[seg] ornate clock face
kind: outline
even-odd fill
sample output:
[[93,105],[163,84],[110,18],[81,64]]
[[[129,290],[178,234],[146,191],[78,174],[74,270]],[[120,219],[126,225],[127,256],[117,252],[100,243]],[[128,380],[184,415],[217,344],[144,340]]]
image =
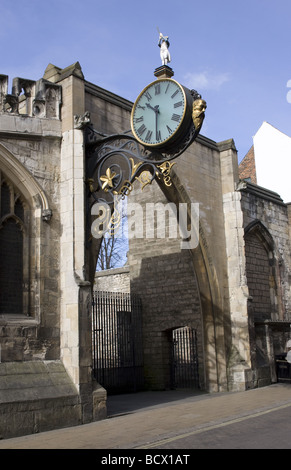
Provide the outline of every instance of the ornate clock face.
[[174,139],[183,122],[186,110],[187,102],[185,92],[182,86],[174,79],[160,79],[148,85],[141,93],[135,102],[131,116],[131,126],[133,134],[138,141],[147,146],[159,147],[167,144]]

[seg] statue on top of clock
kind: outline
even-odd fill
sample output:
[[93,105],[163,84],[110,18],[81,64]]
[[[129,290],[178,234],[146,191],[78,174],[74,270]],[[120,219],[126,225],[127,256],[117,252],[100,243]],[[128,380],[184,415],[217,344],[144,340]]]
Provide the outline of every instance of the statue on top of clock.
[[162,65],[167,65],[171,60],[171,58],[170,53],[168,49],[170,45],[168,36],[164,36],[159,30],[157,27],[159,34],[159,41],[158,45],[160,48],[160,56],[162,61]]

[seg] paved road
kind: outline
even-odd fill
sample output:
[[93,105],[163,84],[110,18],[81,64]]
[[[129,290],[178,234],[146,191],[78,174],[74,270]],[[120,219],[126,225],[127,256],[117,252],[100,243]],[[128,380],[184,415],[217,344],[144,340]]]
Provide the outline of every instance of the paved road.
[[[291,384],[278,384],[267,387],[243,392],[195,395],[172,392],[150,392],[110,398],[108,407],[110,418],[99,422],[0,441],[0,449],[33,449],[97,450],[99,459],[126,453],[143,452],[157,452],[164,455],[171,453],[177,455],[177,449],[185,454],[184,449],[191,453],[191,449],[290,449],[291,423]],[[197,456],[194,451],[192,456],[194,463]]]
[[277,407],[271,410],[255,413],[242,418],[230,419],[229,421],[211,425],[199,430],[195,429],[190,429],[171,437],[156,441],[148,445],[140,447],[144,449],[212,449],[291,449],[291,405]]

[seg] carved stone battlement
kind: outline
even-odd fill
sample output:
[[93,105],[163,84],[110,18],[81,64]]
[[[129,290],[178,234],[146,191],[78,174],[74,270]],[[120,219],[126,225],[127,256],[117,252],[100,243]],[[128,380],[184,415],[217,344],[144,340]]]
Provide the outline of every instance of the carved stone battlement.
[[42,78],[41,80],[35,81],[18,77],[13,79],[12,88],[12,94],[8,93],[8,75],[0,75],[0,114],[26,115],[32,117],[55,119],[60,119],[61,115],[60,113],[62,101],[62,90],[61,86]]

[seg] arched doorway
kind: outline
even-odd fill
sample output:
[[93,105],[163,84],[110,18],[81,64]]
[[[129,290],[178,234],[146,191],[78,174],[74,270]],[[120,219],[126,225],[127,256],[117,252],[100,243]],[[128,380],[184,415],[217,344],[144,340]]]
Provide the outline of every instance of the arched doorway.
[[258,376],[267,381],[275,380],[274,345],[272,329],[269,322],[278,320],[278,300],[276,267],[275,248],[273,238],[267,229],[260,221],[256,220],[245,229],[245,241],[246,271],[249,294],[249,310],[248,308],[251,355],[253,369],[257,370]]
[[271,319],[272,314],[275,314],[277,310],[277,295],[275,271],[274,244],[270,234],[261,222],[257,221],[245,229],[245,243],[246,267],[249,293],[252,298],[253,313],[255,320],[264,320]]

